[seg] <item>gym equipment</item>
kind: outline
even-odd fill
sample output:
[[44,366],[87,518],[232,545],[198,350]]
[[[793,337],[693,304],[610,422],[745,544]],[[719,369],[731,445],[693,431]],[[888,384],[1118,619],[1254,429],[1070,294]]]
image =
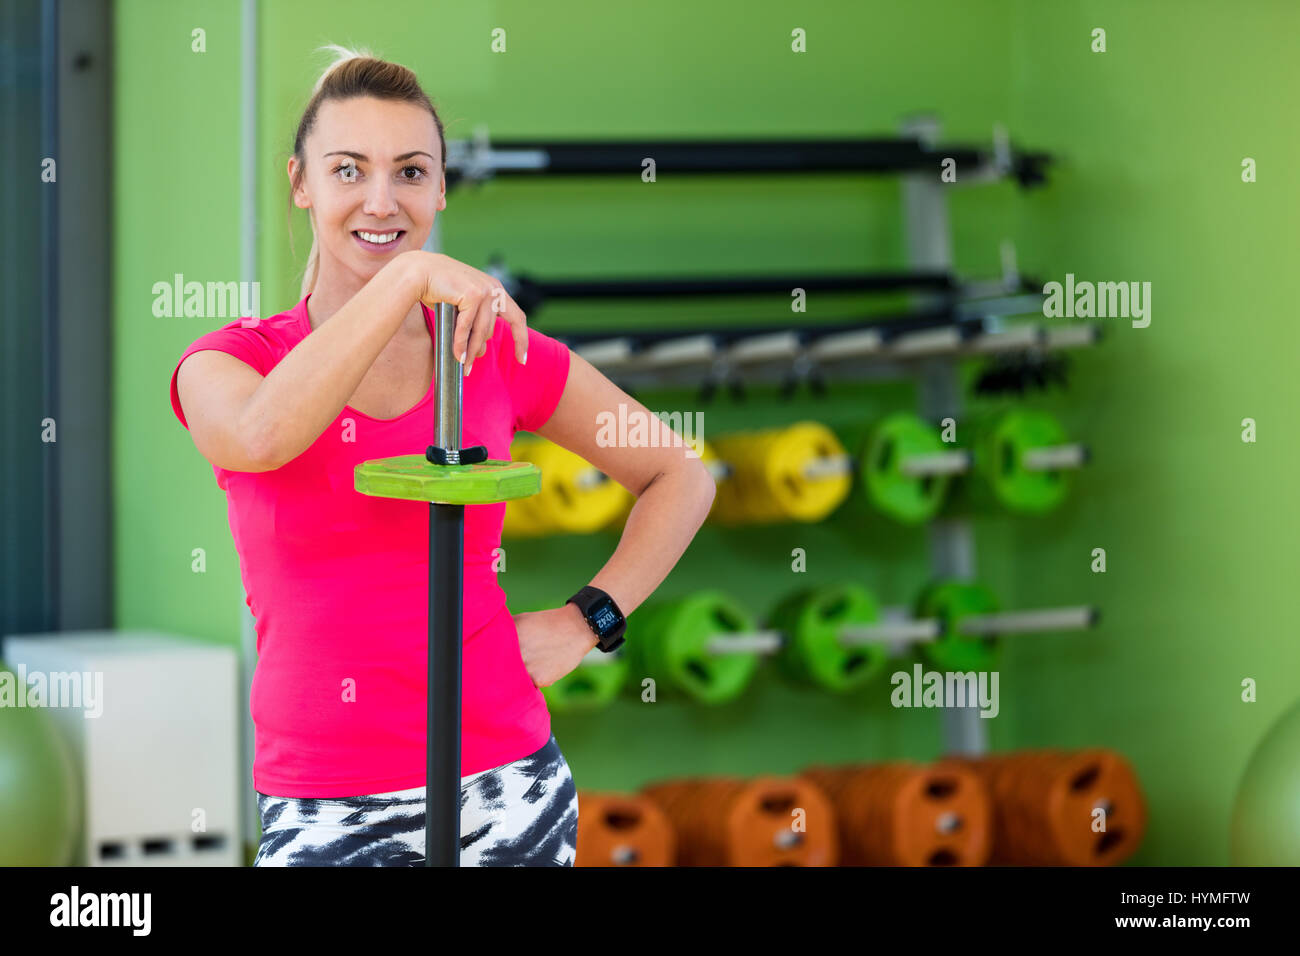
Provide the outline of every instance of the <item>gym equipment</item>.
[[[765,776],[747,780],[725,777],[666,781],[644,787],[641,792],[659,806],[677,831],[677,866],[835,866],[838,859],[837,825],[832,804],[820,787],[806,778]],[[796,820],[802,821],[803,829],[796,829]]]
[[862,492],[873,507],[902,523],[918,524],[932,519],[942,507],[952,476],[970,470],[972,454],[965,450],[955,450],[941,439],[939,430],[912,413],[900,412],[887,416],[872,431],[859,456],[858,470]]
[[672,824],[654,801],[641,794],[616,794],[578,791],[579,801],[576,867],[617,866],[664,867],[673,865],[677,851],[677,837]]
[[914,525],[931,519],[942,510],[953,476],[963,476],[960,486],[963,490],[952,510],[978,510],[991,504],[1022,514],[1045,514],[1058,506],[1069,492],[1068,472],[1084,465],[1090,456],[1086,445],[1068,442],[1064,429],[1055,417],[1038,410],[1016,408],[998,415],[978,417],[958,423],[958,435],[975,435],[970,448],[953,448],[942,441],[938,429],[908,412],[889,415],[873,430],[860,455],[858,469],[864,494],[874,507],[901,522]]
[[990,510],[990,505],[1017,513],[1031,515],[1046,514],[1060,505],[1070,491],[1070,473],[1086,464],[1090,456],[1086,445],[1069,442],[1064,428],[1056,417],[1039,409],[1015,408],[1000,414],[979,416],[957,422],[958,441],[973,434],[970,447],[974,457],[974,466],[970,477],[961,482],[961,492],[953,496],[953,511]]
[[857,377],[870,367],[872,379],[897,377],[907,372],[900,364],[922,359],[982,358],[998,352],[1017,353],[1026,349],[1061,350],[1094,346],[1100,337],[1098,323],[1081,323],[1064,326],[1024,323],[1002,330],[994,323],[997,315],[1017,315],[1041,309],[1043,297],[1040,291],[976,302],[930,305],[892,313],[848,316],[832,321],[801,323],[798,330],[773,329],[773,324],[692,326],[688,328],[622,329],[617,333],[574,330],[563,335],[566,344],[605,374],[632,383],[677,386],[684,375],[700,378],[702,402],[724,385],[742,397],[744,384],[775,384],[788,396],[801,382],[808,382],[816,394],[824,394],[824,370],[839,366],[839,377]]
[[1000,636],[1093,628],[1099,620],[1099,610],[1090,606],[1031,609],[1001,612],[990,590],[973,582],[937,581],[925,589],[917,603],[917,618],[902,620],[881,620],[878,604],[870,592],[851,582],[802,589],[783,597],[770,614],[767,628],[759,630],[735,602],[718,590],[705,590],[679,599],[645,605],[629,618],[626,651],[633,683],[649,675],[661,687],[677,690],[704,704],[725,704],[738,698],[753,677],[761,657],[775,656],[785,677],[841,694],[857,689],[883,673],[890,659],[912,644],[920,644],[923,654],[940,670],[963,672],[990,670],[996,666],[997,640]]
[[880,675],[889,659],[888,646],[879,642],[849,642],[844,639],[847,629],[877,624],[880,609],[870,592],[854,584],[846,583],[832,586],[806,588],[786,596],[770,613],[768,625],[786,635],[776,656],[777,663],[787,678],[836,692],[848,692],[874,680]]
[[787,677],[838,692],[848,692],[879,676],[888,658],[886,641],[934,635],[934,626],[876,621],[878,607],[870,593],[852,583],[804,590],[786,597],[772,613],[772,628],[761,630],[728,596],[717,590],[698,592],[679,599],[642,606],[629,621],[627,652],[634,680],[648,676],[704,704],[724,704],[738,698],[753,677],[761,657],[776,654]]
[[812,421],[803,421],[784,427],[732,434],[713,439],[713,451],[726,462],[731,474],[719,487],[709,519],[724,525],[781,522],[819,522],[839,506],[851,490],[854,465],[837,436],[825,425]]
[[447,144],[447,177],[450,188],[464,179],[478,181],[501,175],[520,176],[613,174],[625,177],[628,170],[637,170],[645,156],[654,156],[662,173],[720,173],[730,175],[740,172],[800,173],[838,171],[893,173],[936,170],[942,159],[952,158],[969,178],[1013,176],[1024,189],[1045,182],[1050,153],[1019,150],[1012,146],[1004,128],[995,127],[992,147],[934,144],[918,136],[835,139],[700,140],[492,140],[485,129],[468,139],[449,140]]
[[861,272],[820,274],[692,276],[688,278],[645,276],[614,278],[544,278],[508,272],[498,258],[492,265],[492,274],[501,280],[520,307],[530,314],[552,299],[633,299],[639,302],[657,299],[687,297],[730,297],[776,293],[787,297],[792,288],[802,288],[809,292],[854,292],[863,293],[917,290],[957,293],[960,287],[956,276],[945,272]]
[[1240,779],[1232,808],[1230,836],[1230,855],[1233,865],[1270,866],[1300,866],[1300,762],[1296,758],[1300,740],[1300,703],[1296,703],[1275,722],[1255,748]]
[[[1117,865],[1132,855],[1139,845],[1146,826],[1147,810],[1135,773],[1126,759],[1116,752],[1100,748],[1075,751],[1031,750],[979,757],[955,756],[947,759],[952,763],[970,768],[982,778],[993,799],[994,833],[991,864],[1042,866],[1054,865],[1087,866]],[[1104,809],[1104,832],[1094,831],[1094,810]]]
[[635,685],[647,677],[654,678],[658,692],[679,692],[701,703],[722,704],[738,698],[755,674],[759,657],[749,642],[744,641],[727,646],[729,632],[751,636],[755,632],[754,621],[742,607],[721,591],[705,590],[681,598],[644,605],[628,618],[626,642],[623,646],[627,653],[631,680]]
[[923,641],[922,653],[939,669],[960,672],[990,670],[996,666],[996,637],[1003,635],[1037,633],[1061,630],[1088,629],[1096,625],[1100,617],[1098,609],[1090,606],[1021,610],[999,614],[997,600],[988,589],[978,583],[958,581],[936,581],[924,590],[917,603],[917,617],[933,620],[938,624],[937,639]]
[[917,617],[938,619],[941,629],[937,640],[922,644],[922,653],[940,670],[962,672],[992,670],[996,660],[996,643],[991,636],[965,634],[960,627],[976,615],[993,613],[999,609],[997,600],[986,587],[973,582],[945,581],[932,584],[920,596],[916,608]]
[[[66,743],[47,710],[40,707],[5,707],[0,712],[0,866],[72,866],[81,829],[83,807],[75,765]],[[0,673],[9,669],[0,661]],[[9,673],[17,687],[17,676]]]
[[507,503],[503,535],[508,531],[513,536],[528,536],[544,534],[575,534],[588,533],[609,525],[633,497],[626,489],[605,475],[580,456],[561,446],[541,438],[515,440],[511,448],[512,459],[534,463],[542,472],[541,490],[535,496],[518,498]]
[[[521,504],[529,499],[507,500],[503,515],[502,537],[535,537],[544,534],[544,529],[533,511],[524,509]],[[516,436],[511,445],[510,452],[512,460],[526,461],[530,460],[529,445],[540,443],[543,440],[537,437]]]
[[429,446],[423,455],[409,455],[361,462],[354,470],[354,489],[362,494],[430,502],[429,569],[426,837],[425,846],[426,866],[458,866],[460,853],[461,683],[463,615],[464,505],[497,503],[536,494],[541,486],[541,472],[532,462],[488,460],[486,446],[460,448],[463,368],[453,354],[456,308],[451,303],[438,303],[435,333],[436,393],[434,407],[436,445]]
[[709,519],[724,525],[786,521],[819,522],[838,507],[850,491],[856,474],[864,497],[875,508],[904,524],[919,524],[934,518],[943,507],[954,475],[967,475],[959,509],[981,504],[980,494],[971,488],[974,479],[987,488],[984,494],[1003,508],[1024,514],[1043,514],[1057,507],[1068,493],[1067,471],[1081,467],[1090,457],[1086,445],[1066,442],[1063,426],[1052,416],[1037,410],[1017,409],[961,426],[975,433],[974,448],[951,448],[941,440],[938,429],[911,413],[892,413],[874,427],[855,458],[846,454],[839,436],[822,424],[806,420],[784,428],[738,433],[715,439],[710,453],[722,462],[717,468],[729,478],[720,488]]
[[589,712],[603,708],[613,701],[626,683],[629,671],[627,658],[619,651],[608,653],[593,648],[574,670],[542,690],[549,709],[554,713],[566,713]]
[[1052,355],[1043,350],[1030,350],[1021,352],[1013,352],[995,357],[980,373],[971,386],[972,395],[988,397],[1013,394],[1022,399],[1027,391],[1031,392],[1035,389],[1046,389],[1052,384],[1068,387],[1068,363],[1066,355]]
[[820,786],[830,798],[838,821],[841,866],[982,866],[987,862],[992,844],[993,819],[990,797],[980,777],[969,769],[942,762],[926,767],[904,761],[875,764],[808,768],[800,774]]

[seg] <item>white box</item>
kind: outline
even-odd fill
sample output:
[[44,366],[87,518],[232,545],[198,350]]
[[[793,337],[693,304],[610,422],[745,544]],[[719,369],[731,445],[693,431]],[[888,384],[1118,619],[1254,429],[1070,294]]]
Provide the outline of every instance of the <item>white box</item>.
[[6,635],[0,655],[14,672],[24,669],[28,685],[35,674],[70,691],[85,683],[80,698],[47,702],[47,710],[68,742],[83,785],[84,824],[75,864],[86,866],[242,866],[238,798],[239,752],[237,650],[157,632],[112,630]]

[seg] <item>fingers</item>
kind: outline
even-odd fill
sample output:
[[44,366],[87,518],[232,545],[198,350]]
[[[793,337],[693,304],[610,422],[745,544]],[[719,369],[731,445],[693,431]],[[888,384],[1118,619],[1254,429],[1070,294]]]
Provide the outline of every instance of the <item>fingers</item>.
[[478,309],[479,301],[474,297],[467,294],[462,300],[458,307],[452,346],[453,357],[464,366],[470,337]]
[[496,278],[459,263],[463,267],[466,286],[457,303],[458,310],[453,337],[453,352],[457,361],[462,363],[464,376],[469,376],[475,360],[486,354],[488,341],[492,338],[498,316],[506,318],[511,326],[517,361],[522,362],[526,359],[528,343],[526,315]]
[[492,328],[495,332],[497,318],[505,316],[514,302],[502,286],[498,285],[494,288],[491,300],[491,310]]
[[472,280],[458,302],[458,311],[453,341],[453,353],[457,361],[461,363],[465,374],[468,374],[473,361],[481,352],[481,346],[484,339],[481,329],[485,302],[490,305],[490,288],[487,283]]
[[526,357],[528,343],[526,321],[523,311],[500,285],[494,285],[479,303],[473,326],[467,345],[469,357],[466,361],[465,376],[469,375],[473,362],[487,353],[487,344],[495,330],[498,317],[506,318],[510,324],[515,342],[516,359],[522,362]]
[[526,362],[529,340],[525,312],[511,299],[509,303],[509,307],[504,313],[510,325],[515,345],[515,353],[516,359],[521,365]]
[[495,315],[493,311],[493,297],[490,293],[482,296],[475,313],[473,328],[468,341],[464,364],[464,374],[468,376],[476,359],[486,352],[486,342],[491,336],[495,321]]
[[525,313],[512,298],[502,289],[498,289],[494,298],[494,316],[499,316],[506,319],[509,324],[514,342],[514,348],[516,361],[522,364],[526,361],[528,346],[528,331]]

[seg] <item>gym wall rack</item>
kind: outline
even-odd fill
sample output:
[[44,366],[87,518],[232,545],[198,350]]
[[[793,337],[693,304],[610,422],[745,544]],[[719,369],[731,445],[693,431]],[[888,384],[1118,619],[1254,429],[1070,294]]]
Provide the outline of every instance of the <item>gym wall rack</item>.
[[[766,173],[893,173],[901,176],[907,259],[911,276],[952,277],[954,271],[947,188],[1014,178],[1023,189],[1045,183],[1050,154],[1014,149],[1003,127],[995,127],[991,148],[939,144],[940,122],[932,115],[917,115],[903,120],[899,136],[893,138],[748,140],[502,140],[494,143],[482,127],[471,139],[447,143],[447,175],[449,188],[502,176],[520,177],[626,175],[640,171],[647,156],[654,159],[657,170],[705,174]],[[812,366],[856,360],[856,371],[882,364],[917,381],[919,416],[932,421],[961,416],[963,401],[958,363],[969,355],[1072,348],[1096,343],[1101,329],[1093,323],[1046,327],[1036,322],[1004,327],[1002,317],[1040,310],[1032,295],[1026,297],[1018,276],[1004,275],[1003,281],[981,289],[982,297],[953,297],[950,278],[939,288],[917,289],[919,311],[895,317],[896,324],[917,323],[911,330],[898,331],[876,319],[835,329],[753,330],[739,338],[735,329],[685,336],[622,335],[581,342],[582,354],[599,367],[625,366],[619,373],[669,377],[672,370],[712,364],[715,375],[737,365],[756,373],[762,365],[788,364],[784,374],[807,375]],[[973,582],[977,576],[972,528],[967,518],[932,521],[927,527],[933,579]],[[945,745],[950,754],[978,755],[987,751],[985,724],[975,707],[943,709]],[[938,174],[942,160],[953,159],[961,172],[958,183],[943,183]],[[435,228],[426,249],[439,251],[439,231]],[[662,294],[672,281],[659,279]],[[711,294],[694,286],[691,295]]]
[[[948,272],[848,273],[813,276],[726,276],[682,278],[544,279],[511,273],[498,257],[488,268],[530,315],[550,302],[568,299],[634,300],[775,293],[785,297],[790,290],[878,292],[921,290],[934,293],[929,305],[904,312],[802,324],[794,329],[775,323],[757,326],[694,327],[689,330],[624,331],[617,334],[550,331],[599,369],[631,386],[674,384],[701,378],[706,392],[728,380],[735,388],[742,373],[762,381],[782,380],[788,385],[809,379],[818,387],[822,369],[866,371],[872,378],[912,376],[914,372],[896,363],[937,355],[978,356],[997,353],[1071,348],[1095,344],[1102,334],[1099,323],[1053,324],[1022,322],[1004,327],[1002,317],[1041,310],[1041,286],[1015,274],[1013,265],[1001,279],[963,283]],[[867,368],[892,362],[894,367]]]
[[698,174],[851,172],[856,173],[909,173],[937,171],[942,160],[955,159],[963,182],[987,181],[1012,176],[1025,189],[1044,183],[1050,154],[1017,150],[1011,144],[1003,126],[994,127],[992,148],[953,144],[936,146],[923,134],[869,138],[690,140],[543,140],[509,139],[493,143],[486,129],[480,126],[472,138],[447,142],[447,178],[449,187],[505,176],[626,174],[642,168],[645,159],[653,157],[657,170]]

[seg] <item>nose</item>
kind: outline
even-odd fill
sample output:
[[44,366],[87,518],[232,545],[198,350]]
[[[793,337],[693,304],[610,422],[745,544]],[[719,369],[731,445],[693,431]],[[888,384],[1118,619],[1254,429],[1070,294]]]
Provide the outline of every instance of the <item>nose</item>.
[[387,177],[374,177],[367,185],[363,207],[363,212],[367,215],[377,218],[384,218],[396,214],[398,210],[393,191],[393,186]]

